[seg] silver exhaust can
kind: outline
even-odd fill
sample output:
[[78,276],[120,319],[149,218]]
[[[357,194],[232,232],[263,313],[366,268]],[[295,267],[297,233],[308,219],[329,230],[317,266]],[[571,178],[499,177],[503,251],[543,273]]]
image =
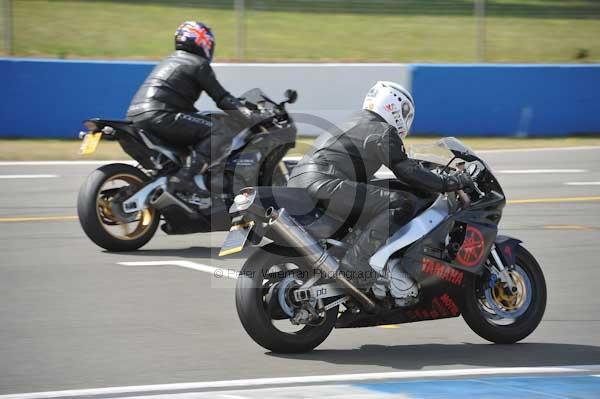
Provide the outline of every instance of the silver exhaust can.
[[373,312],[377,309],[377,305],[363,292],[359,289],[342,274],[338,273],[339,269],[339,262],[322,246],[296,221],[283,209],[277,210],[271,207],[266,210],[265,217],[267,218],[269,227],[283,240],[310,263],[314,269],[318,269],[328,278],[333,278],[339,283],[357,300],[365,307],[367,311]]

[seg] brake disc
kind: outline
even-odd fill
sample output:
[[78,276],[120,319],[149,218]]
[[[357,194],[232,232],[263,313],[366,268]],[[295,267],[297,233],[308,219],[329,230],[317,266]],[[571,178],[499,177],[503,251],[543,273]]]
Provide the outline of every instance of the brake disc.
[[503,318],[510,319],[516,319],[525,313],[529,307],[532,297],[531,283],[525,271],[520,266],[515,266],[515,268],[509,272],[510,277],[518,290],[510,295],[506,292],[504,284],[498,278],[491,287],[487,284],[484,294],[488,304],[495,314]]
[[286,295],[293,289],[302,285],[292,276],[288,276],[278,283],[277,289],[278,301],[279,305],[286,315],[287,314],[290,318],[295,315],[294,306],[288,302],[289,298],[289,295]]

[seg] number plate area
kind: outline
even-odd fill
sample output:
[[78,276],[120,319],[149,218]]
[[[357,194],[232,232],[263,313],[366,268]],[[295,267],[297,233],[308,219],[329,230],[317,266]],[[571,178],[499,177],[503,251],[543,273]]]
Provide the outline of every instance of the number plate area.
[[96,150],[100,141],[102,136],[101,132],[97,133],[89,132],[85,136],[81,145],[80,150],[80,155],[88,155],[93,154]]
[[237,224],[232,226],[223,244],[219,253],[219,256],[224,256],[240,252],[242,251],[250,233],[254,225],[254,222],[249,222],[242,224]]

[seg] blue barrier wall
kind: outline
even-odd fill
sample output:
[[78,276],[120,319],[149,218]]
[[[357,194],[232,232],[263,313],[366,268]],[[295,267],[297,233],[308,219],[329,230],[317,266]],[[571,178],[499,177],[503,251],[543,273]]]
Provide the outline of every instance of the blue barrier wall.
[[[413,130],[415,134],[458,135],[563,135],[577,133],[600,133],[600,65],[411,65],[408,72],[404,66],[397,64],[349,65],[331,64],[324,67],[315,66],[305,71],[300,63],[283,68],[258,64],[251,67],[230,64],[215,67],[224,84],[237,94],[255,85],[273,90],[275,99],[287,86],[299,88],[300,102],[294,105],[294,111],[311,112],[324,109],[335,110],[336,114],[349,113],[360,107],[364,91],[378,79],[398,80],[411,88],[418,106]],[[123,118],[131,98],[155,63],[147,62],[69,61],[6,58],[0,60],[0,137],[50,137],[73,138],[82,127],[81,121],[90,117]],[[344,83],[332,86],[328,97],[327,85],[318,77],[331,76],[331,69],[340,69],[338,76],[353,76]],[[282,72],[273,80],[274,68]],[[321,98],[323,103],[313,104],[316,98]],[[355,75],[365,77],[363,83]],[[303,105],[302,99],[312,103]]]
[[[96,116],[104,118],[122,118],[133,95],[155,63],[146,63],[63,61],[18,59],[0,59],[0,100],[2,104],[0,111],[0,136],[44,137],[74,137],[82,127],[81,120]],[[281,99],[286,88],[295,88],[300,92],[299,99],[290,109],[294,112],[315,115],[336,123],[344,121],[351,112],[361,107],[364,95],[377,79],[390,80],[409,85],[408,66],[400,64],[289,64],[212,64],[219,78],[234,95],[239,95],[254,87],[260,87],[276,100]],[[204,94],[196,105],[198,109],[215,109],[215,104]],[[318,134],[322,130],[304,123],[299,127],[304,134]],[[39,119],[30,119],[30,109],[35,109]]]
[[5,59],[0,59],[0,136],[23,137],[50,137],[75,138],[79,130],[83,130],[82,121],[87,118],[98,117],[119,119],[124,117],[131,98],[154,64],[148,63],[75,61]]
[[417,107],[413,131],[417,134],[516,136],[553,136],[580,133],[600,133],[600,65],[412,65],[412,88]]

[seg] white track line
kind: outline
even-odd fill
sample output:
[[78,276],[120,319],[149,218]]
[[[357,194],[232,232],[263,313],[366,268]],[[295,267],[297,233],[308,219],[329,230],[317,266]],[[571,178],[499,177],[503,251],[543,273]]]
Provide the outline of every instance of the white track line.
[[[569,174],[586,173],[590,171],[586,169],[507,169],[505,170],[494,171],[499,174]],[[377,171],[375,176],[378,178],[393,178],[394,174],[388,169],[384,167]]]
[[597,373],[600,369],[600,365],[592,365],[588,366],[531,367],[482,368],[445,370],[428,370],[372,373],[287,377],[249,379],[218,381],[165,384],[137,386],[132,386],[56,391],[18,394],[0,395],[0,399],[27,399],[50,398],[61,398],[79,396],[89,396],[135,394],[157,392],[165,393],[186,390],[196,390],[239,387],[277,386],[296,384],[309,384],[329,382],[349,382],[383,380],[402,380],[432,378],[443,378],[500,375],[533,375],[548,374]]
[[512,169],[510,170],[499,170],[498,173],[501,174],[559,174],[580,173],[586,173],[590,170],[582,169]]
[[294,67],[314,67],[318,68],[329,67],[362,67],[360,68],[369,67],[388,67],[395,68],[407,66],[409,64],[395,63],[212,63],[211,66],[228,67],[235,67],[233,68],[242,67],[246,68],[249,67],[258,67],[262,68],[266,67],[271,68]]
[[563,184],[570,186],[585,186],[596,185],[600,185],[600,181],[595,181],[597,182],[566,182]]
[[[41,166],[64,165],[101,165],[111,163],[121,163],[136,164],[136,161],[126,160],[76,160],[72,161],[60,160],[55,160],[51,161],[0,161],[0,166]],[[592,150],[600,150],[600,146],[579,146],[575,147],[553,147],[531,148],[507,149],[485,150],[476,151],[481,154],[507,153],[516,152],[527,152],[550,151],[569,151]],[[286,160],[298,160],[302,157],[294,156],[283,158]]]
[[600,146],[576,146],[572,147],[552,147],[530,148],[502,149],[484,150],[476,151],[477,153],[484,154],[504,153],[523,152],[534,152],[557,151],[570,151],[593,150],[600,150]]
[[25,175],[0,175],[0,179],[31,179],[50,178],[58,178],[59,176],[60,175],[46,174],[27,174]]
[[72,161],[60,160],[54,161],[0,161],[0,166],[54,166],[77,165],[102,165],[112,163],[117,163],[136,164],[136,161],[126,160],[76,160]]
[[237,279],[238,275],[237,271],[197,263],[189,261],[177,260],[169,260],[165,261],[151,261],[129,262],[120,262],[117,264],[124,266],[142,267],[147,266],[175,266],[208,273],[218,278],[224,278]]

